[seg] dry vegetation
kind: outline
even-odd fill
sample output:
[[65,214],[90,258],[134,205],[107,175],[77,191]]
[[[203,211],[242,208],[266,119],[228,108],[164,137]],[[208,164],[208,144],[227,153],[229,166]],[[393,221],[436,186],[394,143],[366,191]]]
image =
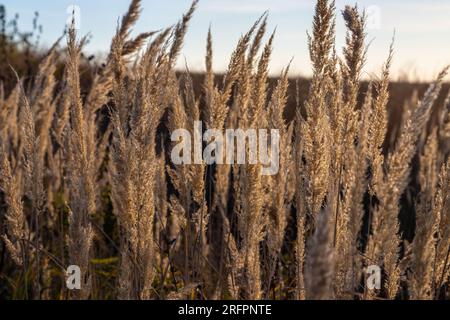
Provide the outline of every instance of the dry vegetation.
[[[219,78],[213,71],[213,36],[209,31],[206,43],[206,71],[201,84],[187,72],[180,74],[174,68],[197,1],[174,27],[131,37],[131,30],[141,11],[139,0],[133,0],[113,39],[106,63],[95,71],[86,93],[80,81],[81,53],[86,42],[71,28],[67,35],[67,49],[52,48],[41,61],[31,80],[11,79],[0,92],[0,225],[2,234],[0,270],[0,297],[10,299],[337,299],[448,299],[450,268],[450,163],[448,159],[450,132],[450,97],[441,102],[443,82],[448,70],[444,69],[419,99],[416,94],[405,98],[395,117],[389,117],[390,69],[393,53],[392,46],[379,76],[368,84],[361,81],[366,52],[365,15],[349,5],[342,13],[347,29],[346,46],[338,56],[335,46],[335,7],[329,0],[318,0],[309,45],[313,74],[306,96],[295,95],[295,82],[288,80],[288,64],[275,84],[267,77],[274,33],[265,41],[267,14],[263,15],[239,41],[231,57],[227,72]],[[193,131],[193,123],[200,119],[206,128],[272,128],[281,130],[280,172],[273,176],[261,175],[261,165],[174,165],[170,160],[170,132],[181,127]],[[69,291],[65,285],[65,271],[68,265],[78,265],[82,271],[82,290]],[[368,290],[365,269],[374,264],[383,270],[381,290]],[[286,118],[288,104],[295,99],[295,119]],[[57,77],[61,64],[64,71]]]

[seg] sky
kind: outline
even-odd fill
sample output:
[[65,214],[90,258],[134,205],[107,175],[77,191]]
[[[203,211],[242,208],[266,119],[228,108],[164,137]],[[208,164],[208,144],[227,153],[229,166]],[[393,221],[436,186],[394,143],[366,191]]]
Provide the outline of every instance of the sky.
[[[311,0],[201,0],[190,26],[179,65],[183,66],[186,60],[190,69],[194,71],[203,71],[207,32],[210,25],[212,30],[214,47],[214,69],[219,72],[226,68],[231,53],[240,37],[264,11],[269,10],[269,30],[277,29],[270,69],[271,74],[277,75],[292,59],[291,74],[306,76],[311,75],[306,32],[311,29],[315,1]],[[353,5],[357,2],[359,7],[367,10],[369,18],[367,40],[370,44],[364,76],[369,77],[379,74],[382,65],[387,56],[390,43],[395,31],[395,56],[393,66],[393,78],[407,77],[412,80],[431,80],[445,65],[450,64],[450,0],[442,0],[336,0],[336,6],[339,12],[347,5]],[[6,6],[9,17],[19,13],[19,26],[24,30],[30,29],[34,13],[38,10],[43,28],[42,45],[49,47],[61,34],[72,13],[70,6],[76,5],[79,9],[80,34],[90,33],[92,38],[87,50],[91,53],[100,55],[108,50],[119,19],[127,11],[129,0],[0,0]],[[143,10],[141,18],[134,29],[135,34],[145,31],[157,30],[174,25],[190,5],[190,0],[143,0]],[[342,52],[345,36],[345,27],[340,14],[337,18],[337,51]]]

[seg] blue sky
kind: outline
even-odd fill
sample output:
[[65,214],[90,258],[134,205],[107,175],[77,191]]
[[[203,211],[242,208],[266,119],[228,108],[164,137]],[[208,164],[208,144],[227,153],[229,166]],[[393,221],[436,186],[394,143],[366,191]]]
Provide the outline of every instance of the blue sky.
[[[239,38],[265,10],[269,10],[269,29],[277,28],[277,32],[271,66],[271,74],[277,74],[293,57],[292,74],[310,75],[310,68],[305,31],[310,30],[315,1],[309,0],[201,0],[187,36],[180,65],[184,63],[184,56],[192,70],[203,70],[206,34],[210,24],[212,28],[214,43],[214,68],[221,72],[226,67],[230,54]],[[365,71],[370,75],[378,72],[386,56],[394,30],[396,34],[395,49],[396,53],[393,68],[395,78],[405,73],[410,77],[425,81],[431,78],[444,66],[450,63],[450,0],[359,0],[358,5],[362,8],[370,8],[372,23],[368,33],[368,40],[372,40]],[[92,33],[92,41],[87,49],[93,53],[103,52],[107,50],[119,18],[126,10],[129,4],[128,0],[0,0],[7,8],[10,18],[15,12],[20,14],[20,26],[25,29],[30,27],[34,11],[40,11],[40,21],[44,28],[43,43],[48,46],[61,34],[69,14],[66,9],[71,5],[78,5],[81,10],[81,33]],[[157,30],[175,23],[190,4],[190,0],[143,0],[143,14],[135,29],[135,33],[151,30]],[[337,26],[338,49],[342,48],[346,31],[339,15]],[[355,0],[336,0],[337,9],[341,9],[347,4],[354,4]]]

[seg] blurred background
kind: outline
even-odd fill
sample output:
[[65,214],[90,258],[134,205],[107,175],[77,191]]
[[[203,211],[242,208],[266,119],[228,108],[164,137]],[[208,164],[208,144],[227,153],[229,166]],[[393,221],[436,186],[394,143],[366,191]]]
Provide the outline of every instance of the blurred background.
[[[247,30],[264,11],[269,10],[269,27],[277,30],[271,66],[271,75],[278,75],[281,69],[293,58],[291,75],[310,76],[310,69],[306,31],[311,29],[314,6],[314,0],[202,0],[191,23],[179,67],[184,68],[184,57],[192,71],[202,71],[207,30],[211,24],[214,40],[214,68],[219,73],[226,68],[230,54],[243,30]],[[365,70],[367,77],[379,71],[380,67],[387,55],[388,48],[395,31],[395,58],[393,66],[393,80],[428,81],[434,77],[443,66],[449,63],[450,42],[446,40],[450,32],[450,20],[448,16],[450,5],[449,0],[401,0],[358,0],[358,6],[366,9],[368,17],[368,38],[371,42]],[[50,47],[63,32],[66,22],[75,10],[78,24],[81,34],[91,34],[91,40],[86,49],[89,54],[99,58],[107,51],[119,19],[128,6],[128,1],[118,0],[43,0],[39,1],[19,0],[2,0],[9,21],[15,18],[19,30],[32,30],[35,11],[39,13],[38,26],[42,26],[39,43],[42,48]],[[135,29],[136,33],[149,30],[158,30],[174,24],[181,15],[190,6],[190,0],[175,0],[165,1],[143,0],[143,14]],[[337,20],[337,37],[338,49],[344,45],[345,28],[339,16]],[[355,3],[355,1],[337,0],[336,5],[339,11],[346,5]]]

